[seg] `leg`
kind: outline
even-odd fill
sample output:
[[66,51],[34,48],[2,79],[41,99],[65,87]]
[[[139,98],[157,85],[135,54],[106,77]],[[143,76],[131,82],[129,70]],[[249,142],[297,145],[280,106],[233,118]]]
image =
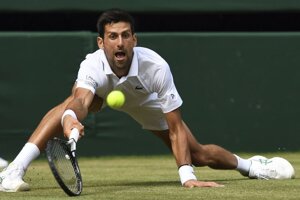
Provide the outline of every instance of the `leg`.
[[[203,145],[198,143],[196,139],[188,128],[186,124],[184,124],[188,131],[188,140],[191,153],[192,164],[196,166],[208,166],[214,169],[236,169],[238,164],[237,159],[233,154],[219,146],[211,144],[209,145]],[[159,137],[168,147],[171,151],[171,144],[169,136],[168,130],[164,131],[152,131],[155,135]]]
[[[12,163],[3,171],[0,174],[1,179],[0,184],[0,191],[8,192],[12,192],[23,191],[29,190],[29,185],[23,181],[23,177],[27,168],[34,159],[39,155],[41,151],[45,149],[47,141],[62,132],[61,122],[61,117],[68,103],[72,100],[72,96],[70,96],[61,104],[55,107],[48,112],[44,117],[23,148],[19,153]],[[102,104],[102,100],[98,97],[95,96],[89,111],[97,111],[101,108]]]
[[[285,159],[276,157],[271,159],[268,159],[262,156],[255,156],[248,159],[243,159],[233,154],[219,146],[215,145],[205,145],[199,144],[186,125],[184,124],[188,131],[188,141],[190,149],[191,154],[192,164],[196,166],[208,166],[214,169],[235,169],[239,171],[242,175],[247,176],[251,178],[262,179],[290,179],[295,177],[295,172],[293,166]],[[151,131],[158,137],[167,145],[170,150],[172,150],[171,143],[168,130],[163,131]]]
[[65,102],[57,106],[48,112],[42,120],[28,141],[13,161],[4,171],[0,173],[2,180],[0,186],[0,191],[9,192],[25,191],[29,190],[29,185],[23,181],[23,177],[28,167],[33,160],[39,156],[41,150],[45,150],[44,149],[48,140],[58,134],[62,129],[59,121],[63,111],[64,111],[64,107],[68,101],[67,99]]
[[61,117],[65,109],[66,105],[70,102],[71,98],[69,97],[61,104],[55,107],[48,112],[43,118],[40,123],[31,136],[28,141],[29,142],[35,144],[41,151],[45,149],[48,140],[54,137],[60,135],[58,134],[63,132],[62,127],[60,123]]
[[[25,169],[29,166],[30,162],[36,158],[45,148],[48,140],[62,133],[63,129],[61,125],[61,117],[66,107],[72,99],[72,95],[67,98],[64,102],[50,110],[43,118],[40,123],[31,136],[28,141],[13,162],[17,163]],[[102,107],[102,100],[98,97],[96,95],[93,101],[89,110],[92,111],[96,111],[96,108]]]
[[[48,140],[62,133],[63,129],[61,125],[61,116],[62,116],[65,109],[69,102],[70,102],[72,98],[70,95],[64,102],[50,110],[43,118],[40,123],[31,136],[28,141],[29,142],[35,144],[41,151],[45,149]],[[99,96],[95,95],[92,103],[89,109],[89,112],[95,112],[99,111],[102,106],[103,101]]]

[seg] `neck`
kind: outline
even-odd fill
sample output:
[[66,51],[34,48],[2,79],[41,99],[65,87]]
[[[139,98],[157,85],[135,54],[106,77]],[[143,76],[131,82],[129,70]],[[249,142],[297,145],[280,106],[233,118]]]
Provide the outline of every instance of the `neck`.
[[127,76],[129,71],[129,66],[128,68],[120,69],[119,68],[113,69],[112,67],[112,70],[118,78],[120,78],[124,76]]

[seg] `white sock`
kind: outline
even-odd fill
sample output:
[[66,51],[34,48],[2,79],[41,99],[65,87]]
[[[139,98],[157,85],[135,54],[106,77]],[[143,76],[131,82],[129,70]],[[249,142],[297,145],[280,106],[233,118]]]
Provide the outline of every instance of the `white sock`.
[[234,155],[237,159],[238,164],[236,170],[240,172],[242,175],[247,176],[248,176],[251,164],[251,161],[246,159],[245,159],[238,157],[240,156]]
[[39,149],[35,144],[31,143],[27,142],[22,149],[14,160],[13,163],[19,164],[19,165],[23,166],[24,170],[26,170],[32,161],[37,158],[40,154],[40,150]]

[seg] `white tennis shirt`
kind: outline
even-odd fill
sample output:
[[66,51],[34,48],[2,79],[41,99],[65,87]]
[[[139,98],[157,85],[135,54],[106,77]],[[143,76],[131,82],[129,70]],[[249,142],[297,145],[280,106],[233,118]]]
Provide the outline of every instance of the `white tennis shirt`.
[[[101,48],[93,53],[87,55],[85,60],[81,63],[76,82],[78,87],[89,89],[93,93],[106,100],[107,95],[113,90],[121,90],[127,99],[123,107],[117,110],[127,113],[139,123],[141,124],[144,129],[153,130],[165,130],[169,128],[163,115],[181,106],[182,104],[182,100],[176,89],[169,66],[165,60],[155,52],[147,48],[139,47],[134,47],[134,55],[128,75],[124,77],[118,78],[111,69],[104,52]],[[104,101],[104,107],[106,104]]]

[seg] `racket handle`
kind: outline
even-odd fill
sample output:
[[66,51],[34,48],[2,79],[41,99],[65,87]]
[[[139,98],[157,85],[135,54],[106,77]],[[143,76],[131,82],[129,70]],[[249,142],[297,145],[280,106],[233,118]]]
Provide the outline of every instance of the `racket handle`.
[[76,143],[78,140],[79,136],[79,132],[77,128],[73,128],[70,135],[68,143],[72,146],[70,146],[71,148],[71,150],[74,157],[75,157]]
[[73,140],[72,139],[76,142],[78,141],[79,136],[79,132],[77,128],[73,128],[70,135],[69,140]]

